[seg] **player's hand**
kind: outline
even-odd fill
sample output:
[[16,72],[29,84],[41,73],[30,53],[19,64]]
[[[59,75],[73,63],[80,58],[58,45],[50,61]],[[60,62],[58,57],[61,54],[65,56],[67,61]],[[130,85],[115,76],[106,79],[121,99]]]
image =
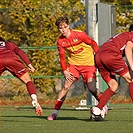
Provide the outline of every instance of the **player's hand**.
[[29,63],[28,68],[30,72],[34,72],[35,70],[35,68],[30,64]]
[[73,82],[74,78],[74,77],[72,73],[66,70],[65,69],[64,73],[66,80]]

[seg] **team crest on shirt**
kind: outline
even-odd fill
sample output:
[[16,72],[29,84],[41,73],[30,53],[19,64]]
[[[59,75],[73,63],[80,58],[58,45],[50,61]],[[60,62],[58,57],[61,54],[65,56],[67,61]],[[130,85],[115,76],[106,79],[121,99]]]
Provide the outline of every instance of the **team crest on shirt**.
[[62,44],[64,46],[68,45],[67,44],[67,42],[63,41]]
[[65,47],[67,46],[67,42],[62,42],[62,46]]
[[0,48],[1,50],[6,49],[5,46],[5,42],[0,42]]
[[78,42],[78,39],[76,38],[72,40],[75,42]]
[[70,68],[65,69],[68,71],[70,71]]
[[0,42],[0,46],[4,47],[5,46],[5,42]]

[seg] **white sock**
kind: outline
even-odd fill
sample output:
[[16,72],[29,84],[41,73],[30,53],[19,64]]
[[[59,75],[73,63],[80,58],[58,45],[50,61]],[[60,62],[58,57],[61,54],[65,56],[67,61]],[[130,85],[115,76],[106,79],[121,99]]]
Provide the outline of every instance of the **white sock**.
[[63,101],[61,99],[57,99],[59,101]]
[[32,94],[31,96],[32,100],[38,101],[37,100],[37,95],[36,94]]
[[58,114],[58,110],[54,110],[53,113]]

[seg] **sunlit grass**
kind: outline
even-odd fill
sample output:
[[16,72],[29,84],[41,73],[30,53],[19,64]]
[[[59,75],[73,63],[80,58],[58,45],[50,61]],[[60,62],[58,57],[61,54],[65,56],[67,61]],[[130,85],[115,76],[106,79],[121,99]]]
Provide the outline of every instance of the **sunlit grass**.
[[43,107],[43,115],[40,117],[36,116],[34,109],[30,106],[21,106],[16,108],[12,106],[13,107],[8,107],[6,106],[0,107],[0,133],[132,133],[133,129],[133,110],[131,105],[126,106],[126,105],[111,106],[109,107],[110,109],[108,114],[106,117],[104,122],[93,122],[89,120],[89,109],[80,111],[75,110],[75,108],[64,105],[60,111],[57,120],[53,121],[49,121],[47,120],[47,116],[51,114],[53,110],[53,108],[49,107]]

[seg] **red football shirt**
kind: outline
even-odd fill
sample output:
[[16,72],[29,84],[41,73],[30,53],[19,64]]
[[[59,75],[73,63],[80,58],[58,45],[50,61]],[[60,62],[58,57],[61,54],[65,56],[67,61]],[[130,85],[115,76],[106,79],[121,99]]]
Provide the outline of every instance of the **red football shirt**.
[[9,59],[15,56],[15,57],[19,57],[18,56],[24,61],[27,66],[28,64],[29,66],[30,62],[28,58],[24,52],[18,47],[14,44],[9,42],[5,42],[3,43],[4,42],[0,43],[0,59],[4,58],[5,57],[9,57]]
[[60,58],[60,63],[63,71],[66,70],[66,50],[68,53],[68,63],[72,65],[83,66],[94,66],[94,52],[97,52],[98,48],[98,46],[96,42],[88,36],[85,32],[76,30],[70,30],[71,33],[69,37],[67,38],[61,35],[58,40],[58,47]]
[[124,50],[126,46],[126,43],[129,41],[133,42],[133,32],[123,32],[123,33],[115,35],[115,36],[111,38],[106,42],[102,45],[98,51],[98,52],[103,51],[112,51],[112,50],[117,52],[118,53],[122,55],[124,54]]

